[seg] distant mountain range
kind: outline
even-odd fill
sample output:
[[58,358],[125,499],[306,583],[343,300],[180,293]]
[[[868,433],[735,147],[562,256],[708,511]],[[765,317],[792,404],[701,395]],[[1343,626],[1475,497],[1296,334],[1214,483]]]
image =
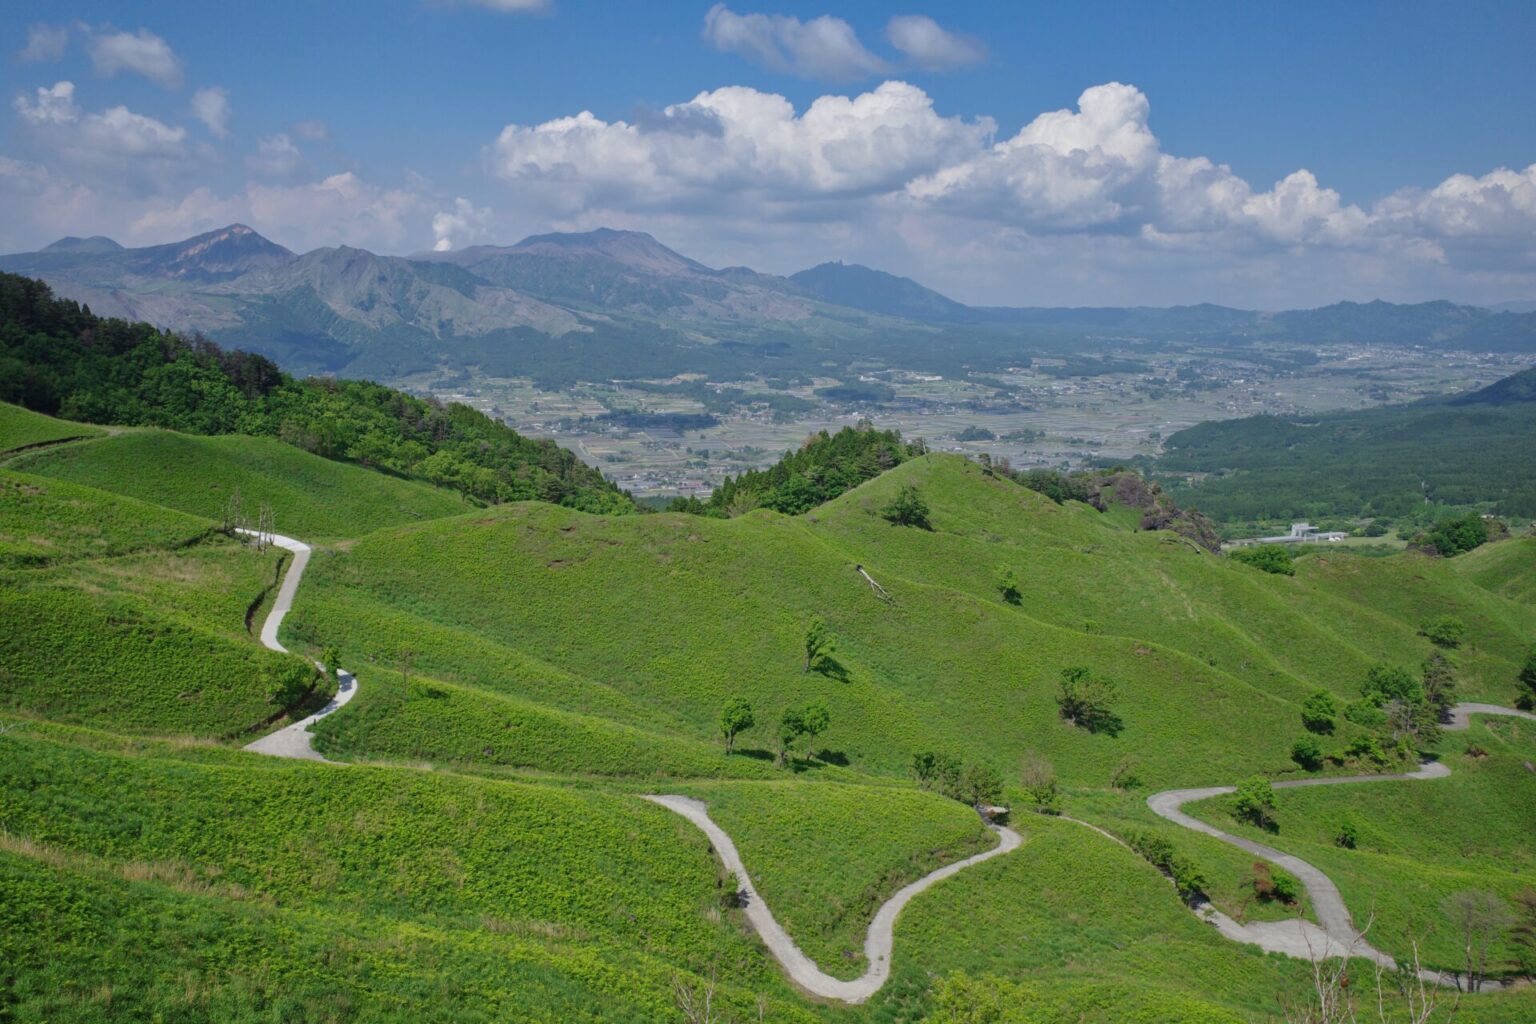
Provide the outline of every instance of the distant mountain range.
[[713,269],[675,252],[644,233],[610,230],[533,236],[511,246],[486,246],[401,258],[341,246],[296,254],[239,224],[174,243],[130,250],[105,237],[64,238],[40,251],[0,257],[0,270],[43,278],[61,295],[86,303],[98,315],[140,319],[270,355],[294,372],[336,372],[387,379],[438,367],[532,376],[547,384],[680,373],[799,375],[885,365],[952,373],[1016,365],[1037,353],[1098,347],[1107,340],[1189,341],[1227,346],[1265,340],[1311,343],[1350,341],[1509,351],[1536,351],[1536,313],[1502,312],[1438,301],[1413,305],[1342,303],[1320,309],[1267,313],[1207,305],[1161,308],[981,308],[966,306],[906,278],[852,264],[827,263],[785,278],[738,267]]

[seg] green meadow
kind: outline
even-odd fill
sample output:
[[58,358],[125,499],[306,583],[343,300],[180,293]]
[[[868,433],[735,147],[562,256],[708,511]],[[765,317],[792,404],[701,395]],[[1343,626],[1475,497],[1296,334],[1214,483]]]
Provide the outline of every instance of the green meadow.
[[[1278,994],[1305,990],[1307,965],[1229,942],[1190,914],[1164,876],[1140,856],[1076,822],[1026,813],[1019,769],[1027,756],[1053,764],[1066,812],[1119,834],[1159,834],[1200,867],[1216,904],[1250,920],[1308,911],[1258,903],[1246,887],[1252,858],[1151,816],[1144,797],[1159,788],[1305,774],[1290,756],[1304,699],[1319,688],[1353,701],[1375,663],[1416,670],[1434,649],[1420,627],[1451,614],[1467,628],[1454,658],[1460,697],[1512,703],[1521,659],[1536,635],[1531,540],[1506,540],[1453,560],[1324,553],[1299,561],[1296,577],[1272,576],[1080,503],[1059,504],[954,456],[919,456],[799,517],[760,509],[730,520],[678,514],[600,516],[534,502],[475,508],[450,492],[306,454],[274,440],[137,430],[25,454],[0,474],[0,1020],[679,1021],[685,992],[737,1022],[1280,1021]],[[1394,954],[1432,917],[1431,957],[1452,958],[1437,900],[1470,885],[1510,899],[1533,881],[1536,733],[1531,724],[1488,720],[1438,742],[1450,779],[1280,791],[1276,843],[1329,871],[1358,915],[1376,911],[1373,942]],[[676,792],[705,800],[782,924],[824,971],[850,979],[863,972],[862,939],[875,910],[906,882],[996,843],[969,806],[918,787],[910,768],[921,751],[996,769],[1025,844],[921,894],[898,920],[891,981],[861,1008],[828,1004],[795,992],[749,928],[703,833],[642,795]],[[236,487],[248,511],[269,503],[279,530],[317,545],[276,655],[254,638],[289,556],[235,541],[215,529]],[[361,682],[357,699],[316,726],[316,748],[347,767],[264,758],[238,749],[330,692],[306,661],[334,645]],[[1093,733],[1062,720],[1056,701],[1062,670],[1079,666],[1113,683],[1117,728]],[[1519,1024],[1536,1016],[1530,988],[1465,998],[1466,1020]],[[830,726],[776,765],[780,715],[814,701],[827,706]],[[931,529],[894,526],[879,513],[907,485],[929,503]],[[750,701],[757,721],[724,754],[719,710],[733,696]],[[836,644],[806,672],[804,638],[813,617],[826,621]],[[1341,719],[1323,748],[1336,755],[1365,730]],[[273,696],[300,679],[316,689],[291,709]],[[1332,845],[1343,818],[1359,829],[1354,851]],[[1193,810],[1237,831],[1223,802]],[[1017,578],[1016,602],[997,587],[1001,566]]]
[[77,438],[101,436],[104,432],[101,428],[54,418],[8,403],[0,403],[0,455],[17,450]]

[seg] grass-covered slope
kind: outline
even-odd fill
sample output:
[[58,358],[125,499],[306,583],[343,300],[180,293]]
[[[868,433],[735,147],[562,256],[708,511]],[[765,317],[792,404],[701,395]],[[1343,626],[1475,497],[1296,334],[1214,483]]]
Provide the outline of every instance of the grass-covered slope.
[[95,489],[36,475],[0,470],[0,569],[36,566],[85,558],[112,556],[146,548],[165,548],[186,545],[207,534],[215,526],[210,520]]
[[715,744],[650,731],[597,716],[548,707],[531,700],[432,679],[393,679],[386,664],[371,665],[370,685],[347,715],[324,719],[314,727],[317,748],[329,757],[347,761],[371,758],[450,765],[463,768],[532,768],[544,771],[617,777],[660,778],[727,776],[766,778],[775,773],[762,761],[723,758]]
[[[1124,1020],[1277,1020],[1275,994],[1304,989],[1306,967],[1229,943],[1189,915],[1166,880],[1141,858],[1075,823],[1015,814],[1027,845],[924,892],[899,919],[892,981],[862,1010],[816,1006],[792,992],[735,910],[708,844],[692,825],[638,798],[647,791],[697,795],[731,834],[777,918],[826,971],[855,976],[869,916],[901,883],[993,842],[969,808],[911,786],[912,753],[935,749],[998,768],[1017,809],[1019,759],[1036,750],[1056,763],[1069,812],[1118,830],[1159,829],[1202,866],[1221,905],[1241,911],[1245,855],[1150,818],[1146,789],[1291,772],[1300,700],[1318,686],[1352,698],[1375,661],[1414,669],[1432,648],[1418,628],[1440,613],[1462,618],[1469,635],[1454,656],[1465,696],[1511,699],[1514,669],[1536,625],[1523,588],[1522,540],[1490,545],[1471,559],[1353,558],[1332,551],[1302,561],[1294,578],[1269,575],[1074,501],[1062,505],[954,457],[920,456],[801,517],[598,516],[536,502],[477,510],[424,487],[266,443],[135,430],[27,456],[5,524],[26,537],[0,587],[0,957],[21,1019],[678,1020],[675,983],[700,991],[711,973],[735,1020],[806,1021],[916,1021],[977,995],[967,978],[1002,977],[1000,1015],[1043,986],[1039,1019]],[[1486,760],[1447,739],[1460,801],[1501,818],[1470,846],[1449,830],[1453,806],[1392,804],[1393,786],[1360,787],[1361,873],[1344,857],[1336,868],[1352,906],[1394,878],[1425,891],[1486,876],[1503,893],[1524,877],[1528,741],[1475,730]],[[357,699],[317,727],[319,749],[352,767],[289,763],[235,751],[229,734],[269,714],[271,679],[334,643],[363,684]],[[319,543],[282,635],[296,655],[266,653],[253,639],[283,557],[209,535],[198,501],[238,482],[247,505],[273,503],[279,529]],[[1094,735],[1061,721],[1054,698],[1060,669],[1078,664],[1117,681],[1122,732]],[[1282,830],[1323,866],[1342,788],[1282,806]],[[788,770],[772,765],[779,713],[814,699],[828,704],[832,724]],[[754,703],[758,720],[726,758],[717,732],[721,703],[738,694]],[[929,502],[932,530],[892,526],[879,512],[906,485]],[[805,626],[818,615],[839,635],[829,659],[802,672]],[[1479,1000],[1483,1024],[1529,1020],[1529,995]],[[1112,793],[1108,778],[1129,758],[1144,788]],[[1018,604],[998,591],[999,566],[1016,574]],[[895,600],[883,602],[855,568],[862,565]],[[1398,953],[1397,938],[1384,913],[1380,945]],[[1359,732],[1341,722],[1332,749]]]
[[243,629],[246,610],[259,602],[276,577],[276,559],[229,543],[175,553],[159,552],[0,575],[0,707],[62,721],[91,724],[126,731],[216,738],[253,729],[289,706],[302,707],[302,692],[313,684],[323,693],[324,685],[302,659],[261,649]]
[[[1010,481],[988,478],[963,460],[933,456],[914,460],[803,518],[761,511],[726,521],[673,515],[605,519],[532,504],[373,534],[315,561],[312,597],[290,619],[293,637],[316,642],[323,637],[387,666],[408,653],[425,674],[700,741],[713,740],[720,705],[739,693],[755,703],[760,724],[739,742],[745,749],[770,749],[779,712],[814,698],[830,705],[833,728],[817,742],[862,770],[901,775],[917,750],[947,750],[1009,770],[1027,750],[1040,749],[1073,782],[1102,786],[1119,760],[1134,754],[1149,785],[1293,770],[1288,748],[1301,732],[1298,704],[1316,687],[1354,698],[1371,665],[1384,661],[1415,670],[1432,649],[1418,628],[1448,607],[1466,616],[1470,637],[1461,665],[1465,693],[1512,699],[1517,655],[1534,622],[1531,609],[1491,594],[1430,560],[1347,559],[1348,572],[1319,563],[1297,578],[1271,576],[1212,555],[1169,535],[1135,532],[1082,505],[1057,505]],[[1061,722],[1054,702],[1059,672],[1082,664],[1119,682],[1122,735],[1092,735]],[[932,505],[933,531],[894,527],[876,513],[903,483],[917,486]],[[806,623],[823,617],[840,637],[832,662],[807,675],[800,650]],[[1000,563],[1016,569],[1021,604],[1005,603],[993,582]],[[885,604],[853,569],[861,563],[895,598]]]
[[[1536,753],[1536,726],[1522,720],[1487,718],[1478,720],[1471,731],[1447,740],[1444,759],[1452,776],[1428,781],[1279,790],[1276,833],[1265,833],[1234,819],[1228,797],[1188,805],[1187,811],[1223,829],[1278,846],[1318,866],[1335,881],[1361,924],[1373,917],[1372,941],[1385,949],[1408,950],[1412,940],[1420,941],[1427,966],[1456,971],[1464,967],[1460,935],[1445,923],[1441,904],[1455,893],[1471,890],[1495,893],[1510,905],[1521,890],[1536,887],[1536,852],[1530,840],[1536,833],[1536,777],[1528,767]],[[1497,936],[1491,959],[1495,971],[1507,970],[1516,952],[1507,933]],[[1359,834],[1355,849],[1342,848],[1336,841],[1345,822]]]
[[806,784],[783,780],[772,783],[731,782],[684,787],[686,792],[706,802],[711,818],[731,836],[757,889],[794,940],[825,971],[839,978],[857,978],[868,966],[863,947],[867,929],[880,905],[896,890],[940,866],[990,848],[997,842],[970,808],[934,794],[895,787],[825,783]]
[[1453,566],[1463,577],[1502,597],[1528,605],[1536,604],[1536,537],[1527,536],[1482,546],[1457,558]]
[[30,473],[115,492],[219,523],[236,490],[252,527],[263,503],[274,510],[276,531],[304,539],[353,536],[385,526],[459,514],[466,508],[458,494],[313,455],[274,439],[239,435],[202,437],[157,430],[137,430],[85,444],[27,455],[17,460],[15,466]]
[[[713,969],[722,975],[718,999],[743,1016],[761,993],[775,1021],[810,1019],[738,930],[720,919],[715,867],[702,837],[674,815],[632,797],[356,766],[341,780],[333,768],[206,749],[118,744],[105,736],[41,726],[0,735],[0,819],[6,831],[0,856],[1,916],[25,915],[28,927],[0,929],[27,1019],[79,1020],[137,1016],[136,1007],[159,1004],[186,1020],[298,1018],[309,1019],[646,1021],[673,1015],[673,978],[696,983]],[[153,978],[172,966],[185,995]],[[205,954],[195,961],[179,951],[185,943]],[[134,923],[150,931],[128,944]],[[290,993],[273,978],[294,979]]]
[[10,403],[0,402],[0,454],[27,447],[83,437],[99,436],[102,432],[99,428],[50,417]]

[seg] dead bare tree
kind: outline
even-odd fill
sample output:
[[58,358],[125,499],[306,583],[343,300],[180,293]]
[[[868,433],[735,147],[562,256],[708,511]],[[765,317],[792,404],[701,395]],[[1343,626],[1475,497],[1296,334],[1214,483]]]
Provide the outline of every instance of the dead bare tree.
[[715,970],[711,967],[710,976],[699,985],[681,975],[674,975],[672,982],[674,1002],[685,1024],[728,1024],[728,1019],[716,1012],[713,1004],[716,984]]
[[237,484],[233,489],[221,512],[221,529],[228,533],[244,528],[246,524],[245,515],[240,490]]
[[[1383,1024],[1452,1024],[1459,1003],[1460,989],[1455,989],[1449,1006],[1441,1005],[1446,989],[1440,976],[1424,968],[1421,962],[1419,938],[1410,939],[1412,962],[1407,966],[1375,958],[1374,976],[1376,996],[1374,1021]],[[1367,1024],[1372,1018],[1362,1015],[1357,1002],[1356,986],[1349,970],[1350,964],[1365,944],[1365,937],[1374,922],[1374,914],[1341,955],[1330,955],[1336,951],[1326,946],[1320,955],[1312,944],[1310,934],[1305,932],[1312,975],[1312,991],[1301,1001],[1283,995],[1279,1001],[1286,1024]],[[1395,992],[1399,998],[1389,1005],[1388,992]]]
[[[1414,938],[1409,940],[1412,953],[1412,965],[1398,967],[1389,972],[1379,961],[1376,966],[1376,983],[1378,1018],[1385,1024],[1389,1024],[1384,993],[1389,978],[1400,997],[1406,1011],[1405,1024],[1429,1024],[1438,1009],[1444,986],[1437,975],[1423,968],[1421,961],[1419,940]],[[1443,1018],[1444,1023],[1453,1020],[1459,1001],[1461,991],[1457,988]]]
[[1514,917],[1506,903],[1494,894],[1478,890],[1465,890],[1447,897],[1441,906],[1442,910],[1452,921],[1462,942],[1466,991],[1479,992],[1487,976],[1489,952],[1496,938],[1514,923]]
[[275,512],[270,504],[263,502],[260,506],[258,516],[258,524],[257,528],[259,549],[263,551],[272,544],[275,533]]

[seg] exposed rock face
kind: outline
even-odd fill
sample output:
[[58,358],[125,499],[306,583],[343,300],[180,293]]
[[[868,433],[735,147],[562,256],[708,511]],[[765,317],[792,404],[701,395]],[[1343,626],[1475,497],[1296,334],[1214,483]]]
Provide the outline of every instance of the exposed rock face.
[[1158,484],[1146,480],[1134,472],[1123,471],[1105,474],[1089,484],[1090,503],[1102,511],[1107,509],[1110,502],[1142,511],[1141,530],[1170,530],[1213,552],[1220,552],[1220,541],[1209,519],[1197,511],[1181,509],[1171,501]]

